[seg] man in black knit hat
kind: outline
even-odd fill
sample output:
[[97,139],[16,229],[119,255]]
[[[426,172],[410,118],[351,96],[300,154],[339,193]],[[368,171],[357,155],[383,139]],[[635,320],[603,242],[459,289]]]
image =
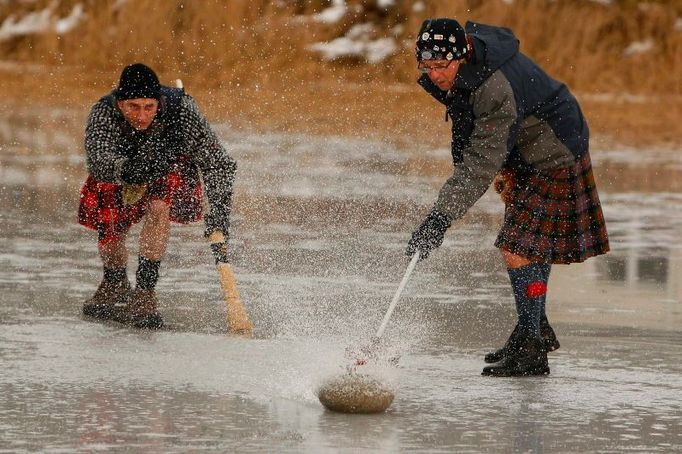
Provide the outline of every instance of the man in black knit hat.
[[608,237],[591,167],[588,148],[589,130],[578,104],[565,85],[551,78],[535,63],[519,51],[519,42],[509,29],[469,22],[463,28],[456,20],[443,18],[425,20],[417,37],[416,58],[422,74],[418,83],[446,108],[446,119],[452,120],[452,153],[454,172],[442,187],[435,205],[409,240],[407,254],[419,253],[422,259],[441,244],[446,230],[476,202],[493,182],[506,204],[504,222],[495,244],[501,251],[510,279],[516,303],[518,323],[504,347],[486,355],[485,361],[493,364],[484,368],[483,375],[500,376],[541,375],[550,373],[546,352],[558,348],[559,344],[545,314],[545,300],[551,265],[581,262],[609,250]]
[[[221,231],[227,242],[233,183],[237,164],[227,153],[190,96],[182,89],[163,86],[152,69],[140,63],[124,67],[117,89],[94,104],[88,119],[85,134],[86,161],[89,175],[82,189],[79,210],[79,223],[98,232],[98,247],[103,264],[103,280],[92,298],[84,303],[83,312],[86,316],[120,321],[142,328],[160,328],[163,322],[158,310],[155,288],[159,275],[159,267],[167,246],[171,222],[188,223],[202,218],[202,189],[205,189],[211,210],[205,215],[206,236]],[[144,219],[140,236],[136,288],[132,289],[127,276],[128,253],[125,242],[129,227]],[[201,184],[200,173],[205,187]]]

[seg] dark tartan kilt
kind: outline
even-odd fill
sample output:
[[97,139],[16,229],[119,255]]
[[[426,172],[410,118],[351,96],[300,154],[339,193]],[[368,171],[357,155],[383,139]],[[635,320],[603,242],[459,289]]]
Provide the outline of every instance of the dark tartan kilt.
[[200,220],[202,216],[202,186],[196,166],[183,157],[172,165],[168,174],[150,183],[145,194],[136,204],[124,206],[122,194],[123,185],[99,182],[88,176],[81,190],[78,214],[78,222],[88,228],[98,231],[100,245],[106,244],[125,235],[132,226],[144,217],[150,199],[160,199],[170,206],[170,221],[186,224]]
[[603,254],[609,251],[608,236],[591,166],[590,156],[587,152],[573,166],[559,169],[523,173],[518,171],[515,175],[516,183],[511,202],[506,207],[503,225],[495,243],[495,246],[531,260],[557,264],[566,264],[582,262],[591,257]]

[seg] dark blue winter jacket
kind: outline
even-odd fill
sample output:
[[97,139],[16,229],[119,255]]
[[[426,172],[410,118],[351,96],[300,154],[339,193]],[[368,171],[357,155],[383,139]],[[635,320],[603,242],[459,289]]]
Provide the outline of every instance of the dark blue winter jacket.
[[417,81],[425,90],[446,106],[447,115],[452,121],[452,154],[455,165],[453,174],[442,187],[435,208],[444,213],[452,220],[459,218],[480,198],[490,185],[498,171],[505,167],[528,170],[543,170],[568,166],[588,151],[589,129],[576,100],[565,85],[551,78],[535,63],[519,51],[519,42],[510,29],[469,22],[465,26],[466,34],[472,38],[473,50],[470,60],[460,66],[453,88],[449,92],[441,91],[425,74]]

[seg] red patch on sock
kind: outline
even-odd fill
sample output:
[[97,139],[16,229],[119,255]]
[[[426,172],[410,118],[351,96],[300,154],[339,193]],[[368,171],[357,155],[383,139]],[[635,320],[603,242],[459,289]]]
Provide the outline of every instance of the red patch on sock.
[[528,285],[526,292],[527,297],[531,298],[535,298],[540,297],[546,294],[547,290],[547,284],[541,281],[537,281],[539,282],[534,282]]

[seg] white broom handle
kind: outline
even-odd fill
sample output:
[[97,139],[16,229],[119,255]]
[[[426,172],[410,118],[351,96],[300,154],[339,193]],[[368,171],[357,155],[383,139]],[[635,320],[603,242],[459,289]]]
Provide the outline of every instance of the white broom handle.
[[406,285],[408,280],[414,269],[419,259],[420,254],[418,250],[413,256],[408,266],[404,276],[400,283],[391,303],[376,334],[377,339],[381,337],[395,308],[400,297]]

